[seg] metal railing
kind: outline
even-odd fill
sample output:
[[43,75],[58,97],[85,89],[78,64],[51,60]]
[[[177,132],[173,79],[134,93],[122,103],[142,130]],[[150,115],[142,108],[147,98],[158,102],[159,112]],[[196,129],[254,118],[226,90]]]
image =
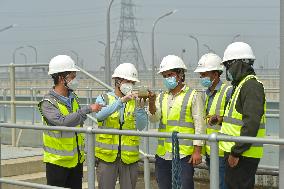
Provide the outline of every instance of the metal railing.
[[[0,123],[0,128],[10,128],[27,129],[38,130],[61,131],[67,131],[81,133],[85,133],[87,136],[87,168],[88,188],[95,188],[95,160],[94,156],[95,152],[95,145],[93,139],[93,135],[100,134],[108,134],[125,135],[147,137],[171,138],[173,134],[169,133],[158,132],[140,131],[121,130],[107,129],[97,129],[92,127],[82,128],[73,128],[61,126],[54,126],[50,127],[43,125],[20,125],[16,124]],[[177,137],[180,139],[202,140],[206,140],[210,142],[211,151],[210,158],[210,189],[219,189],[219,158],[218,153],[219,149],[218,144],[219,141],[226,141],[241,142],[261,144],[269,144],[284,145],[284,139],[275,139],[248,137],[238,137],[219,135],[215,133],[208,135],[182,134],[180,132]],[[22,182],[1,178],[0,183],[5,183],[24,186],[28,186],[34,188],[57,188],[59,187],[54,187],[42,185],[26,182]],[[149,158],[150,154],[146,153],[144,156],[144,171],[145,189],[150,189],[150,179]]]

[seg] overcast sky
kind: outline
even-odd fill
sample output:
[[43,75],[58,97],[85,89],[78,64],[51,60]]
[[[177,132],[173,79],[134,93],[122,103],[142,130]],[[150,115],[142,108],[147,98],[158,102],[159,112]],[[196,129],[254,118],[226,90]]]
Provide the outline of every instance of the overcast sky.
[[[207,45],[222,57],[224,50],[236,35],[240,35],[235,41],[245,41],[253,47],[257,59],[256,66],[270,67],[275,68],[279,63],[279,37],[280,27],[279,23],[280,17],[279,0],[195,0],[132,0],[136,5],[135,10],[137,34],[146,64],[150,67],[151,59],[150,55],[151,35],[152,24],[155,19],[168,11],[177,9],[178,12],[160,21],[156,28],[156,53],[158,60],[168,54],[181,55],[182,48],[186,50],[184,57],[186,64],[196,67],[196,43],[187,35],[193,35],[199,39],[201,55],[208,51],[202,44]],[[0,33],[0,49],[1,59],[0,64],[7,64],[11,62],[13,51],[20,46],[31,45],[37,48],[39,62],[49,62],[50,58],[58,54],[66,53],[77,59],[69,50],[76,51],[88,70],[97,70],[104,65],[104,46],[97,41],[106,41],[106,8],[109,1],[103,0],[45,0],[0,0],[0,29],[11,24],[17,24],[16,27]],[[119,27],[120,9],[120,0],[116,0],[111,10],[111,40],[115,41]],[[24,57],[21,53],[26,54],[29,62],[35,62],[34,50],[28,47],[16,52],[16,63],[24,63]]]

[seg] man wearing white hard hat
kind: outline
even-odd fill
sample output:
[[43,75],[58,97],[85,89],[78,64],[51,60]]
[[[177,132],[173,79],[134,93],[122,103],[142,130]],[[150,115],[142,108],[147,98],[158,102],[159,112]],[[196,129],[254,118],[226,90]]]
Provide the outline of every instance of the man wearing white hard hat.
[[[97,97],[96,102],[105,105],[96,115],[98,122],[98,128],[106,129],[127,130],[142,130],[148,123],[147,114],[144,108],[145,102],[136,99],[138,95],[133,92],[133,87],[138,80],[138,73],[134,65],[130,63],[121,63],[114,71],[112,78],[115,84],[115,90]],[[97,162],[97,171],[98,189],[114,189],[116,184],[117,178],[119,177],[120,188],[127,189],[135,189],[138,176],[139,146],[140,137],[136,136],[117,135],[107,134],[96,134],[96,141],[95,154]]]
[[[149,118],[151,122],[156,122],[160,121],[159,132],[169,132],[171,133],[175,131],[188,134],[205,134],[205,124],[203,111],[204,107],[203,101],[201,95],[197,91],[186,86],[184,82],[185,80],[185,73],[187,69],[184,63],[180,57],[173,55],[169,55],[164,57],[160,65],[160,69],[158,73],[162,76],[166,90],[160,94],[158,96],[154,102],[155,97],[154,95],[149,97]],[[201,149],[205,141],[199,140],[179,139],[180,158],[181,168],[181,174],[180,176],[182,188],[193,189],[194,187],[193,177],[194,173],[194,165],[200,164],[202,160],[201,153]],[[159,188],[162,189],[172,189],[172,164],[173,160],[172,151],[172,138],[159,138],[156,153],[155,173]]]
[[[226,68],[226,79],[231,82],[233,86],[232,96],[226,108],[220,132],[225,135],[238,137],[239,136],[247,136],[261,138],[265,137],[265,122],[266,102],[263,84],[257,78],[253,68],[253,64],[255,59],[252,49],[247,43],[241,42],[234,42],[227,47],[225,51],[222,63]],[[225,153],[225,159],[226,163],[225,170],[225,180],[228,188],[233,189],[237,188],[242,189],[254,189],[255,175],[259,162],[263,155],[263,145],[244,142],[230,142],[220,141],[219,146]]]
[[[223,65],[221,65],[222,59],[218,55],[211,53],[207,53],[200,58],[198,65],[194,72],[199,73],[201,80],[200,79],[201,85],[207,89],[205,93],[206,95],[205,106],[204,110],[206,114],[207,125],[206,130],[206,134],[211,134],[215,132],[216,134],[221,128],[222,122],[222,118],[224,114],[225,108],[230,98],[232,87],[226,84],[221,81],[220,77],[223,72]],[[219,149],[219,189],[226,189],[225,180],[225,171],[224,152]],[[210,146],[209,142],[206,142],[205,149],[206,163],[210,171]]]
[[[44,124],[48,126],[82,127],[84,122],[87,118],[87,114],[101,110],[101,105],[97,104],[92,104],[88,106],[81,108],[77,96],[74,92],[78,85],[78,81],[76,77],[76,72],[80,71],[75,66],[74,62],[68,55],[58,55],[51,59],[49,66],[49,70],[48,74],[53,78],[54,86],[38,105]],[[82,189],[83,163],[85,159],[84,150],[84,137],[81,133],[58,131],[44,131],[43,134],[44,162],[46,163],[46,176],[48,185],[64,187],[74,189]]]

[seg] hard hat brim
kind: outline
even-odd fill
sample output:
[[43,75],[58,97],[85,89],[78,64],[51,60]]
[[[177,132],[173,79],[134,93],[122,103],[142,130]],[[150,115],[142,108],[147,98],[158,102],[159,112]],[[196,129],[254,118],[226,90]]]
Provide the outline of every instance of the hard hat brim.
[[73,72],[71,71],[79,72],[80,70],[76,68],[69,68],[71,69],[67,69],[60,71],[50,71],[49,70],[48,75],[52,75],[52,74],[66,72],[68,71]]

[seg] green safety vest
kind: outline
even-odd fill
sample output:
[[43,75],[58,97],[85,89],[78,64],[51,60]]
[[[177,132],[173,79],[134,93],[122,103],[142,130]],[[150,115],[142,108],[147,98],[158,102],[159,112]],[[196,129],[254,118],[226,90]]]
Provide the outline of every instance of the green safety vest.
[[[85,159],[84,154],[84,134],[80,133],[61,131],[49,131],[45,130],[47,131],[43,131],[43,141],[44,157],[43,161],[49,163],[68,168],[72,168],[76,166],[79,162],[83,163]],[[64,116],[66,116],[71,113],[76,112],[79,108],[78,100],[75,97],[72,103],[72,112],[69,112],[65,104],[58,101],[51,97],[50,98],[46,98],[41,101],[38,106],[41,113],[43,122],[45,125],[49,125],[47,119],[43,115],[41,111],[41,104],[44,100],[49,102],[59,109],[60,113]],[[81,127],[81,125],[77,125],[76,127]],[[80,155],[78,153],[79,148]]]
[[[220,90],[217,91],[212,101],[211,106],[208,112],[209,117],[210,116],[214,115],[223,116],[225,111],[226,100],[227,92],[232,87],[223,83],[221,86]],[[214,125],[210,126],[208,123],[206,129],[206,134],[210,135],[210,134],[219,132],[221,128],[221,125]],[[205,149],[207,154],[210,155],[210,144],[207,140],[206,142]],[[224,152],[219,148],[219,156],[222,157],[224,156]],[[208,106],[209,96],[206,97],[205,107],[207,107]],[[206,110],[205,111],[206,113]]]
[[[257,79],[257,77],[253,75],[248,75],[239,83],[233,94],[231,98],[230,104],[227,106],[224,117],[223,116],[223,121],[220,133],[231,136],[240,136],[241,129],[243,125],[242,118],[242,114],[238,113],[235,106],[240,93],[240,91],[245,82],[249,80],[254,78]],[[242,156],[256,158],[261,158],[263,155],[263,144],[252,144],[252,145],[247,151],[243,152]],[[266,119],[265,115],[266,109],[266,103],[265,101],[264,108],[264,113],[261,119],[261,120],[258,132],[256,136],[256,137],[260,138],[264,138],[265,134],[265,125]],[[229,142],[221,141],[220,140],[219,145],[222,150],[226,152],[231,152],[231,148],[235,145],[235,142]],[[261,83],[258,79],[257,81]]]
[[[120,115],[119,110],[115,112],[102,121],[99,121],[98,124],[99,128],[103,129],[132,130],[136,130],[135,123],[135,117],[134,113],[135,109],[135,100],[130,100],[132,101],[127,102],[125,107],[124,114],[124,122],[120,129]],[[118,135],[106,134],[96,134],[95,156],[98,158],[106,162],[114,162],[118,155],[119,144],[119,140],[120,136]],[[139,159],[139,149],[140,137],[136,136],[132,136],[122,135],[121,138],[121,143],[120,147],[121,151],[120,155],[123,162],[127,164],[136,163]],[[113,104],[116,99],[114,96],[106,94],[107,95],[103,95],[106,104]]]
[[[187,86],[186,89],[179,94],[176,98],[170,111],[168,115],[168,98],[169,94],[168,92],[162,93],[158,96],[161,108],[161,119],[158,131],[161,132],[167,132],[172,133],[173,131],[177,131],[180,133],[193,134],[195,133],[195,129],[191,113],[191,109],[193,97],[196,92],[195,90],[191,90]],[[172,138],[158,138],[158,146],[156,152],[157,156],[164,157],[172,153]],[[179,144],[180,154],[187,156],[193,154],[193,143],[191,139],[179,139]]]

